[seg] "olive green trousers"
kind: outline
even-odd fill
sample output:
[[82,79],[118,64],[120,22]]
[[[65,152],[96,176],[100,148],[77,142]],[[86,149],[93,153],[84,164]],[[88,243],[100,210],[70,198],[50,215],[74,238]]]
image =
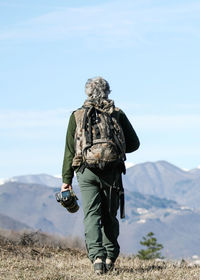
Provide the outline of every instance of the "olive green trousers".
[[111,198],[109,201],[110,193],[110,189],[105,183],[112,185],[115,179],[115,175],[113,171],[109,170],[104,172],[102,176],[98,175],[90,170],[86,168],[83,173],[77,171],[77,178],[80,188],[82,199],[83,208],[84,214],[84,218],[85,240],[89,259],[93,262],[98,257],[103,259],[110,258],[114,262],[118,256],[120,247],[117,241],[119,233],[119,223],[117,217],[116,217],[119,206],[119,200],[118,191],[112,190]]

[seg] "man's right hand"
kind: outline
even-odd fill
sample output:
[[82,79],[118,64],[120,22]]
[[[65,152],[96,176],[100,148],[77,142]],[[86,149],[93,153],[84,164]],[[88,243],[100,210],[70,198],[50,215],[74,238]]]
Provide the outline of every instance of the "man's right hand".
[[71,184],[69,184],[63,183],[61,187],[61,192],[68,190],[72,190],[72,188]]

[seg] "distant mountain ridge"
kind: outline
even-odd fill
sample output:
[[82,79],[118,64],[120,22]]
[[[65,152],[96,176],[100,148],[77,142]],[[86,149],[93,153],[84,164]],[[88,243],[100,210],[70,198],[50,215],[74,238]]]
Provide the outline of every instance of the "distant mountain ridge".
[[34,175],[27,175],[15,176],[11,178],[11,181],[15,182],[30,183],[30,184],[33,183],[37,184],[46,185],[52,187],[57,187],[61,186],[62,181],[61,178],[60,178],[46,174],[38,174]]
[[[77,214],[71,215],[62,207],[56,201],[55,197],[55,193],[61,189],[49,187],[45,185],[35,184],[30,184],[18,182],[8,182],[0,187],[0,213],[5,214],[14,219],[19,220],[33,228],[53,233],[65,234],[69,235],[74,233],[72,229],[76,224],[74,220]],[[68,223],[62,221],[66,220],[67,216]],[[75,230],[76,233],[76,227]]]
[[[8,182],[0,187],[0,213],[4,213],[14,219],[23,221],[33,228],[35,228],[54,233],[71,234],[71,229],[75,226],[73,218],[76,218],[77,214],[71,214],[57,203],[55,198],[55,194],[60,188],[52,188],[44,185],[34,184],[29,184],[18,182]],[[127,190],[126,193],[126,199],[127,219],[132,219],[132,215],[134,214],[135,218],[139,220],[138,208],[149,210],[152,209],[157,210],[171,208],[176,209],[180,209],[180,206],[174,201],[160,198],[150,195],[145,195],[135,192],[131,192]],[[75,184],[74,189],[78,197],[80,198],[80,192],[78,186]],[[63,221],[67,215],[68,225],[66,225]],[[81,200],[78,200],[79,204],[81,204]],[[75,227],[74,231],[76,231]]]
[[6,215],[0,214],[0,228],[6,229],[10,229],[18,231],[19,230],[26,229],[30,229],[32,228],[24,223],[22,223]]
[[171,199],[177,201],[180,205],[185,205],[192,208],[200,208],[200,173],[197,168],[197,170],[185,171],[165,161],[160,161],[156,162],[148,162],[141,164],[136,165],[128,169],[127,170],[127,174],[123,177],[124,187],[127,189],[145,194],[154,195],[163,198]]
[[[124,187],[128,190],[141,193],[147,195],[152,195],[157,196],[161,198],[166,198],[170,200],[174,200],[178,203],[195,209],[200,209],[200,169],[198,168],[187,171],[179,168],[172,164],[165,161],[160,161],[156,162],[148,162],[140,164],[135,165],[127,169],[127,174],[123,178]],[[15,176],[9,180],[13,181],[25,183],[32,183],[46,185],[52,187],[60,187],[62,182],[60,178],[46,174],[34,175]],[[73,180],[73,184],[77,185],[76,176]]]
[[[191,171],[187,172],[165,161],[161,161],[153,163],[150,162],[133,166],[127,170],[127,175],[123,178],[125,190],[126,208],[126,219],[120,220],[120,241],[122,252],[127,253],[136,253],[140,248],[139,242],[142,236],[152,230],[158,239],[164,246],[165,250],[164,255],[171,258],[175,258],[188,257],[198,253],[198,249],[200,242],[200,211],[189,206],[193,199],[197,203],[200,198],[197,194],[198,190],[200,175],[196,172]],[[0,213],[10,218],[30,227],[38,230],[65,235],[79,236],[83,237],[83,216],[82,207],[76,214],[70,214],[55,201],[55,192],[60,190],[61,179],[45,174],[36,175],[20,176],[15,177],[0,186]],[[75,177],[73,181],[73,188],[80,199],[80,191]],[[194,184],[195,195],[189,193],[187,188]],[[6,227],[5,218],[2,224],[0,218],[0,227]],[[78,201],[81,207],[81,199]],[[171,198],[176,197],[176,201]]]

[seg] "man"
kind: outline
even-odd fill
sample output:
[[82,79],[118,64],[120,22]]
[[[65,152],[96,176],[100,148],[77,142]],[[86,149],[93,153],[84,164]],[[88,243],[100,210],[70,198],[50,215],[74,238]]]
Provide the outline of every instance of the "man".
[[[138,149],[140,144],[137,136],[132,126],[124,113],[119,109],[114,106],[114,102],[107,98],[111,91],[108,82],[101,77],[96,77],[88,80],[85,87],[85,91],[88,97],[83,106],[83,107],[73,112],[70,118],[67,131],[66,142],[62,173],[63,183],[61,190],[72,189],[72,181],[75,170],[80,188],[82,199],[84,215],[85,240],[89,258],[94,265],[94,270],[97,274],[101,274],[113,269],[115,260],[117,259],[120,249],[117,239],[119,234],[119,223],[116,217],[119,206],[120,196],[123,198],[123,190],[121,176],[122,172],[125,172],[124,162],[125,158],[125,153],[129,153]],[[112,135],[107,142],[107,134]],[[123,216],[123,209],[121,209],[121,216]],[[104,140],[102,141],[102,134],[104,134]],[[114,147],[116,141],[117,148]],[[94,143],[98,143],[95,147]],[[98,161],[95,160],[98,156]]]

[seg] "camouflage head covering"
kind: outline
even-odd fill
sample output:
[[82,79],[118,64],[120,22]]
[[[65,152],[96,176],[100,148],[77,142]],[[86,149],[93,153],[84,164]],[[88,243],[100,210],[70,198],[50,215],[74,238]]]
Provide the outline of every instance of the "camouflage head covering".
[[88,96],[88,99],[108,99],[108,96],[110,93],[111,92],[109,84],[106,80],[101,77],[96,77],[94,78],[88,79],[85,86],[85,91]]

